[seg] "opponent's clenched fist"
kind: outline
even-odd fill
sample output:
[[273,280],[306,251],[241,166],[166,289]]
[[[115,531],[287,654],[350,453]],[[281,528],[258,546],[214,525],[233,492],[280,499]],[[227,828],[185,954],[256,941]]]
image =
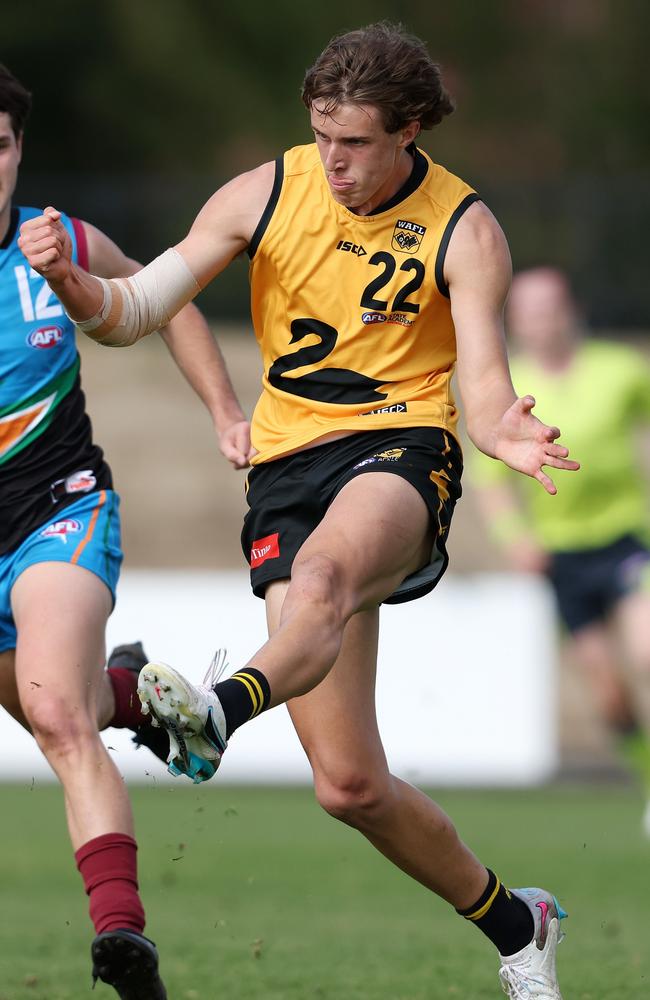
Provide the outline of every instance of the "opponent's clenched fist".
[[62,214],[52,207],[47,207],[41,216],[26,221],[21,227],[18,245],[32,268],[44,276],[50,284],[63,281],[70,271],[72,252],[72,242],[66,229],[60,220]]

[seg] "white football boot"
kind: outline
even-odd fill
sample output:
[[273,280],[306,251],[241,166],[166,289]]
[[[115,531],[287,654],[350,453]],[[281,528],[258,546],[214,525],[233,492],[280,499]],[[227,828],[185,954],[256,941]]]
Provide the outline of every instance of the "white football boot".
[[162,663],[148,663],[140,672],[138,683],[138,695],[142,704],[142,713],[153,715],[152,724],[161,726],[168,732],[170,748],[167,760],[169,772],[175,775],[185,774],[197,783],[207,780],[215,774],[227,745],[226,734],[226,722],[221,703],[212,688],[226,667],[225,651],[218,650],[201,685],[193,685],[169,665]]
[[502,965],[499,974],[504,993],[512,1000],[562,1000],[557,978],[556,965],[556,954],[557,946],[564,936],[560,931],[560,921],[567,915],[551,893],[539,888],[525,888],[509,890],[528,906],[534,921],[534,935],[531,943],[512,956],[500,956]]

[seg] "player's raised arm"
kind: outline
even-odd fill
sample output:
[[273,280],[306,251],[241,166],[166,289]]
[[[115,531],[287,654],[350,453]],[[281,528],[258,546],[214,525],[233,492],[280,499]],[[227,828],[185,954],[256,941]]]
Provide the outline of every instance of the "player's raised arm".
[[[236,395],[221,351],[201,311],[192,303],[188,303],[160,332],[174,361],[210,413],[223,455],[236,469],[245,468],[249,463],[250,447],[250,428]],[[103,232],[86,222],[81,222],[87,245],[89,270],[102,278],[126,277],[141,271],[142,265],[129,257]]]
[[449,288],[457,341],[458,376],[469,436],[480,450],[518,471],[537,479],[550,494],[557,493],[553,480],[542,470],[546,466],[576,471],[580,464],[567,459],[569,449],[554,443],[561,433],[559,429],[542,423],[531,413],[536,401],[530,396],[517,398],[510,377],[503,330],[503,308],[511,277],[511,262],[506,240],[496,220],[482,203],[475,203],[467,211],[454,230],[445,261],[445,275]]
[[31,266],[42,274],[79,328],[97,342],[110,346],[128,346],[164,325],[248,245],[271,194],[275,164],[269,163],[236,178],[215,193],[201,211],[187,237],[176,247],[169,249],[132,277],[106,280],[85,272],[71,261],[71,243],[60,221],[60,213],[54,208],[47,208],[43,215],[25,223],[21,230],[19,244]]

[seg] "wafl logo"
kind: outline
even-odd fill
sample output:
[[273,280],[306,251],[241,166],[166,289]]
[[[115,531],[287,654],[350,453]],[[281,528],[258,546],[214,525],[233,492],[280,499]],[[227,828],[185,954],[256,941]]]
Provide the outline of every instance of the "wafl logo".
[[400,252],[412,254],[416,253],[419,249],[427,228],[406,220],[398,220],[395,226],[392,238],[392,248]]
[[62,329],[57,326],[46,326],[33,331],[27,336],[27,343],[32,347],[40,350],[53,348],[57,346],[62,342],[64,334]]
[[65,519],[53,523],[49,525],[40,532],[40,537],[48,538],[51,537],[58,537],[65,544],[67,544],[67,535],[79,533],[84,529],[82,523],[76,519]]

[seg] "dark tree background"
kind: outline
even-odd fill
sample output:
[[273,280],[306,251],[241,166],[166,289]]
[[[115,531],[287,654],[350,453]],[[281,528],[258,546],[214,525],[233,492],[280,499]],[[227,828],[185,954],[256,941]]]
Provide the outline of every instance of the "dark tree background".
[[[334,0],[318,5],[252,0],[237,5],[211,0],[62,0],[56,3],[26,2],[3,9],[0,57],[34,92],[35,106],[28,128],[19,195],[26,204],[52,202],[101,226],[132,254],[146,260],[182,237],[204,199],[225,179],[311,137],[298,93],[303,74],[332,34],[384,17],[401,21],[427,41],[457,102],[457,113],[421,141],[426,150],[477,188],[505,227],[517,267],[539,262],[557,263],[569,269],[595,326],[613,328],[650,328],[650,253],[647,236],[650,219],[650,88],[647,74],[650,4],[645,0],[398,0]],[[204,292],[203,306],[214,315],[240,317],[247,311],[246,267],[240,263]]]

